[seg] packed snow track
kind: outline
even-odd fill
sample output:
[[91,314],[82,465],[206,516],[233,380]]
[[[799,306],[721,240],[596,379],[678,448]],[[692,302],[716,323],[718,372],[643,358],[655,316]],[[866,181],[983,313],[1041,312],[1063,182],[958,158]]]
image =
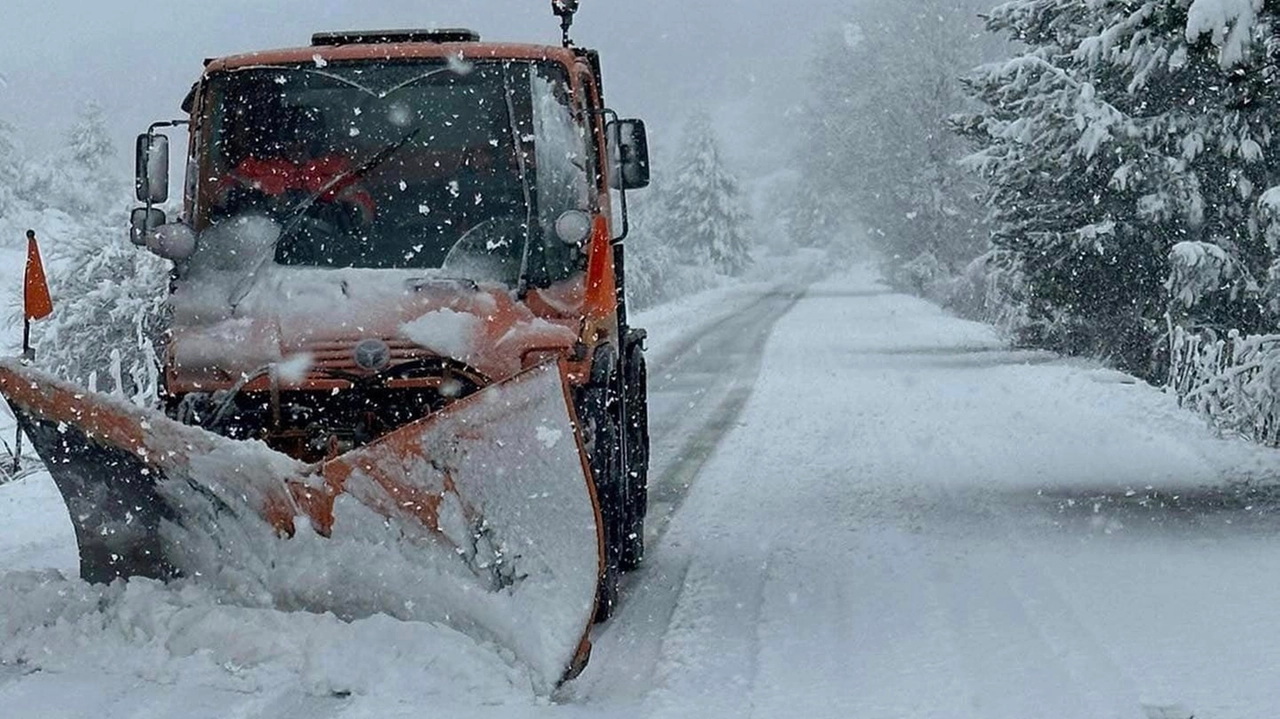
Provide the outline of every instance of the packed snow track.
[[226,603],[197,585],[88,587],[44,569],[73,573],[74,547],[57,493],[39,476],[0,488],[0,708],[14,717],[406,717],[410,716],[807,717],[1017,719],[1263,719],[1280,707],[1275,629],[1280,622],[1280,502],[1274,497],[1275,452],[1218,438],[1161,392],[1094,364],[1008,348],[989,327],[953,318],[925,302],[889,291],[868,271],[809,287],[751,286],[721,291],[643,316],[654,340],[650,355],[654,452],[648,557],[625,581],[619,613],[599,630],[588,671],[547,700],[532,693],[525,672],[500,653],[441,627],[376,617],[354,621]]

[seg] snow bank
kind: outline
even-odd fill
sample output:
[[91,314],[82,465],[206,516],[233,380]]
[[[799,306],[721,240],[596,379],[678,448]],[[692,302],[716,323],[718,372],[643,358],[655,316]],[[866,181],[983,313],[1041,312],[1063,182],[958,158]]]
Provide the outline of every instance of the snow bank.
[[[0,573],[11,570],[44,569],[53,568],[72,574],[79,569],[73,529],[63,505],[63,500],[50,476],[42,468],[37,472],[5,484],[0,484],[0,562]],[[12,425],[5,434],[11,439]],[[0,417],[10,420],[4,412],[0,412]]]
[[182,688],[197,684],[205,691],[222,689],[239,693],[266,692],[286,681],[314,696],[394,694],[403,698],[447,704],[488,704],[531,703],[530,677],[496,651],[438,624],[399,621],[382,615],[347,623],[330,614],[289,613],[226,604],[213,592],[191,583],[166,586],[148,579],[91,586],[49,571],[8,573],[0,583],[0,668],[15,668],[24,673],[45,672],[82,677],[87,682],[131,686],[140,680]]

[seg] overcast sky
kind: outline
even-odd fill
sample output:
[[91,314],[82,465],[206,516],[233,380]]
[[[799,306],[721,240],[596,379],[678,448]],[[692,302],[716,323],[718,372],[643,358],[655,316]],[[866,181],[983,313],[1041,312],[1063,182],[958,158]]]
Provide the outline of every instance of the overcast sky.
[[[559,31],[548,0],[372,0],[357,3],[332,0],[119,0],[5,0],[0,30],[0,117],[16,125],[25,148],[39,152],[55,145],[78,104],[90,98],[104,105],[122,152],[149,121],[177,116],[177,106],[200,71],[202,58],[258,49],[306,44],[313,30],[471,26],[486,38],[556,43]],[[815,33],[837,25],[846,0],[582,0],[576,37],[580,44],[600,49],[604,57],[608,102],[625,115],[645,116],[662,145],[691,107],[706,106],[721,120],[732,153],[747,165],[758,153],[777,152],[782,145],[769,137],[781,130],[783,112],[801,97],[805,68]]]

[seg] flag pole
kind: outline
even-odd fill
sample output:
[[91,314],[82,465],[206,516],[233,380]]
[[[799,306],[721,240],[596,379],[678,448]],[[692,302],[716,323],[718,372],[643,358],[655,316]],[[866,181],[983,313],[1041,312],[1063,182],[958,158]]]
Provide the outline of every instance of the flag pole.
[[[35,351],[31,344],[31,322],[47,317],[54,311],[43,264],[40,255],[35,231],[30,229],[26,233],[28,247],[24,277],[23,308],[24,322],[22,360],[29,363],[35,360]],[[22,435],[21,426],[19,421],[16,438],[16,450],[14,456],[14,470],[16,474],[20,467]]]
[[[35,355],[30,343],[31,315],[29,311],[24,311],[23,351],[22,356],[23,360],[30,362],[34,361]],[[36,234],[34,230],[29,229],[26,233],[29,245],[36,241]]]
[[[24,278],[24,313],[22,359],[26,362],[33,362],[35,357],[34,349],[31,347],[30,336],[32,316],[30,311],[29,280],[32,247],[36,244],[36,232],[30,228],[26,233],[28,244],[28,264]],[[19,422],[15,426],[15,447],[13,463],[13,473],[15,478],[21,469],[22,442],[23,433]]]

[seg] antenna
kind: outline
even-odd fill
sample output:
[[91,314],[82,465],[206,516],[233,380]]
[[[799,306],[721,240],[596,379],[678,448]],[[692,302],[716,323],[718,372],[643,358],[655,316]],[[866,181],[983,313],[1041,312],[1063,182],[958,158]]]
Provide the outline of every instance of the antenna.
[[572,47],[572,41],[570,35],[570,31],[574,20],[574,16],[578,9],[579,5],[579,0],[552,0],[552,7],[553,13],[561,19],[561,27],[563,34],[562,44],[566,48]]

